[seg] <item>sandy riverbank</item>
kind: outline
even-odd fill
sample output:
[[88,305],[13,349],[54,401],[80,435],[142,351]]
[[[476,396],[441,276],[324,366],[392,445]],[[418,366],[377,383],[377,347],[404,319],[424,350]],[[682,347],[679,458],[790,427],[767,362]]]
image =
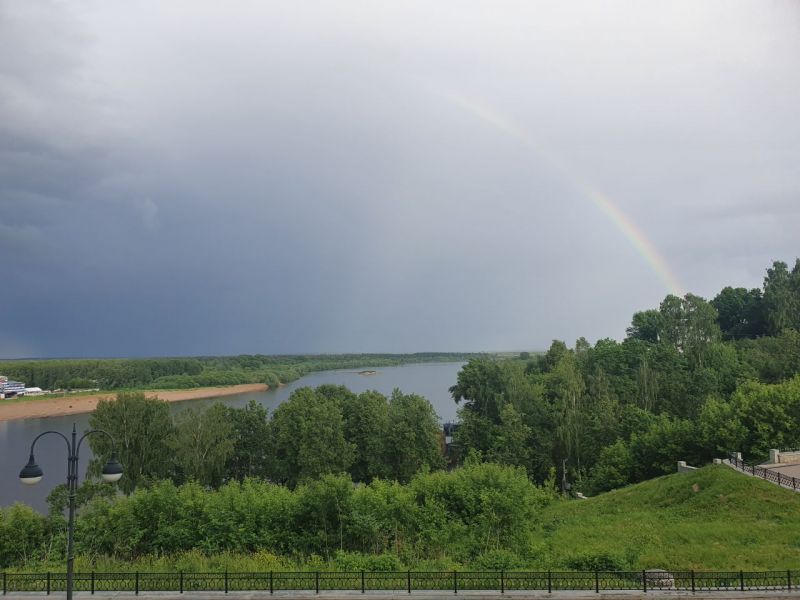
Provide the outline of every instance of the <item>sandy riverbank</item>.
[[[0,401],[0,421],[68,415],[73,414],[92,412],[100,400],[114,398],[114,393],[107,394],[79,395],[56,398],[36,399],[5,404]],[[249,392],[267,391],[268,386],[264,384],[243,384],[234,386],[197,388],[173,391],[155,390],[143,392],[148,396],[156,396],[161,399],[170,402],[175,402],[231,395]]]

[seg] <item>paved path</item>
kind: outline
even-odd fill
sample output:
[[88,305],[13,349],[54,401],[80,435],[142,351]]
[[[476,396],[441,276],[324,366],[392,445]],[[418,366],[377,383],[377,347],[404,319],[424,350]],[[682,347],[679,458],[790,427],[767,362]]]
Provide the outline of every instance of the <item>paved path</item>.
[[783,468],[774,468],[778,465],[756,465],[755,467],[749,466],[738,460],[724,459],[721,463],[743,474],[762,479],[786,489],[800,493],[800,470],[796,471],[791,469],[787,471],[786,467],[798,467],[798,465],[785,464],[781,466]]

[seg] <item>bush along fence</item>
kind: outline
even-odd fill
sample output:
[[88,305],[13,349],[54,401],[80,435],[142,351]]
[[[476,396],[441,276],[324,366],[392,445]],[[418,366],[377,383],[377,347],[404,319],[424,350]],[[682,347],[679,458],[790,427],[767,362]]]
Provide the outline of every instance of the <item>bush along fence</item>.
[[[147,592],[175,592],[212,591],[216,592],[253,591],[303,591],[320,593],[326,591],[390,591],[411,593],[415,591],[498,591],[573,591],[639,590],[643,592],[658,590],[695,591],[795,590],[796,573],[792,571],[668,571],[659,569],[642,571],[591,571],[575,572],[541,571],[536,572],[508,571],[373,572],[369,571],[341,572],[320,571],[314,572],[175,572],[165,573],[143,572],[108,573],[94,572],[73,574],[74,590],[78,592],[131,592],[135,594]],[[2,577],[3,594],[18,592],[40,592],[45,594],[66,591],[66,573],[17,573],[3,572]]]
[[795,477],[791,477],[774,470],[755,465],[748,465],[742,460],[736,456],[732,457],[723,461],[741,472],[752,474],[754,476],[776,484],[787,489],[791,489],[796,492],[800,489],[800,479]]

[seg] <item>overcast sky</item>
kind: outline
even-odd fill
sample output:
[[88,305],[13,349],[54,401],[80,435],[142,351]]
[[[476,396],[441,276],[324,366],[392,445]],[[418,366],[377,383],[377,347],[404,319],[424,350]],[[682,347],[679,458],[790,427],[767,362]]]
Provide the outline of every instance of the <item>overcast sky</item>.
[[[796,0],[631,2],[297,1],[99,0],[79,1],[0,0],[0,357],[189,355],[198,354],[540,349],[557,339],[622,337],[634,311],[655,307],[670,291],[690,291],[711,299],[724,285],[759,287],[772,260],[793,261],[800,253],[800,7]],[[626,219],[655,254],[647,257],[618,219]],[[592,191],[605,196],[617,218],[593,200]]]

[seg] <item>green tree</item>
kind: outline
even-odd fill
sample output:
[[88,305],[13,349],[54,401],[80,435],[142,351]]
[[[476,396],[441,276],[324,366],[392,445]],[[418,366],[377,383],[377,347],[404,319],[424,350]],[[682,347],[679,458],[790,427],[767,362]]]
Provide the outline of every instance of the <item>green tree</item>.
[[486,455],[493,443],[493,438],[496,433],[496,426],[499,422],[502,405],[506,402],[505,395],[507,388],[506,364],[486,359],[472,359],[458,372],[457,383],[449,389],[455,401],[461,404],[458,412],[460,424],[454,435],[461,456],[465,456],[471,452],[475,452]]
[[585,399],[586,440],[584,456],[584,463],[587,467],[594,463],[600,452],[601,448],[613,443],[619,437],[620,429],[619,423],[620,405],[617,399],[611,392],[610,379],[602,368],[597,368],[587,379],[586,401]]
[[702,450],[702,443],[695,424],[690,420],[673,418],[666,415],[658,415],[651,423],[646,431],[633,434],[629,443],[633,461],[634,480],[639,481],[674,472],[676,460],[685,460],[690,463],[695,463],[699,460],[705,460],[705,454]]
[[[505,362],[504,366],[505,376],[505,387],[503,391],[503,407],[501,408],[499,421],[494,428],[489,428],[492,438],[504,435],[508,438],[500,442],[491,442],[487,448],[507,446],[512,437],[518,438],[523,434],[516,423],[512,413],[507,411],[506,405],[511,405],[527,432],[526,450],[523,454],[525,462],[515,459],[508,464],[523,466],[527,469],[529,476],[536,481],[544,481],[548,475],[552,462],[554,419],[553,410],[548,399],[546,386],[542,379],[547,376],[536,373],[527,373],[523,365],[513,362]],[[513,436],[509,436],[502,431],[510,425],[517,433]]]
[[766,323],[764,319],[764,308],[761,290],[757,289],[734,288],[727,286],[710,302],[718,312],[718,321],[722,334],[722,339],[729,340],[757,337],[766,334]]
[[719,456],[729,456],[732,452],[747,451],[751,449],[747,443],[748,433],[736,406],[725,400],[718,398],[710,398],[704,405],[698,418],[698,432],[703,444],[706,449]]
[[227,417],[227,408],[218,402],[204,410],[187,409],[179,415],[174,432],[170,442],[178,469],[184,479],[197,482],[203,485],[216,487],[221,484],[226,476],[225,468],[234,451],[234,429]]
[[660,336],[663,325],[663,318],[661,313],[657,310],[645,310],[647,311],[636,312],[633,316],[631,325],[626,331],[629,338],[655,343],[659,341]]
[[777,335],[785,329],[793,329],[800,330],[800,258],[797,258],[791,273],[785,262],[775,261],[764,279],[764,299],[765,315],[769,331],[773,335]]
[[418,518],[421,523],[434,525],[420,532],[421,541],[431,554],[447,549],[455,557],[466,561],[489,551],[502,548],[515,552],[527,552],[532,538],[533,527],[542,508],[553,500],[552,493],[535,486],[530,482],[524,469],[490,463],[467,462],[464,466],[451,472],[419,473],[411,482],[418,508]]
[[354,459],[349,471],[353,480],[359,482],[368,482],[377,477],[385,477],[388,473],[384,452],[385,439],[389,431],[388,401],[385,396],[375,391],[367,391],[358,395],[352,394],[343,398],[341,407],[343,416],[344,435],[348,443],[354,445]]
[[417,394],[404,394],[395,388],[390,398],[388,408],[389,431],[385,438],[385,453],[389,476],[402,482],[408,482],[421,468],[439,469],[444,466],[442,435],[438,417],[429,401]]
[[[169,476],[173,466],[168,458],[171,454],[166,441],[172,436],[173,427],[168,404],[153,397],[147,397],[141,392],[122,392],[117,394],[116,400],[101,400],[88,420],[92,429],[102,429],[110,433],[114,439],[119,460],[125,472],[118,484],[124,493],[130,493],[139,485],[148,480],[160,479]],[[106,436],[92,435],[88,439],[94,455],[103,459],[94,458],[90,466],[90,472],[99,474],[103,461],[111,454],[111,442]]]
[[650,366],[650,362],[647,355],[642,355],[639,364],[636,374],[637,390],[637,397],[638,405],[645,410],[650,411],[654,411],[657,403],[659,394],[658,377],[658,373]]
[[309,553],[320,553],[329,559],[335,550],[345,550],[345,527],[352,510],[353,484],[348,476],[327,474],[319,479],[308,481],[298,486],[295,493],[298,498],[297,511],[295,515],[295,524],[300,542],[304,550]]
[[775,383],[789,379],[800,372],[800,331],[796,330],[786,329],[776,336],[765,336],[755,340],[744,340],[737,344],[744,367],[752,373],[748,377],[767,383]]
[[530,446],[531,428],[524,424],[521,416],[511,403],[506,403],[501,409],[499,426],[491,441],[491,445],[486,456],[488,460],[507,465],[529,467],[530,463]]
[[22,504],[18,503],[10,507],[0,508],[0,568],[26,565],[30,561],[43,558],[48,538],[45,519],[33,509]]
[[654,412],[665,412],[675,415],[682,415],[691,414],[693,406],[697,403],[695,398],[691,397],[688,392],[691,369],[691,365],[687,354],[672,344],[660,343],[652,347],[652,352],[647,354],[648,364],[656,378],[653,383],[656,389],[656,401],[653,408]]
[[601,450],[597,461],[586,484],[586,488],[589,493],[595,494],[625,486],[631,482],[633,471],[633,459],[629,446],[622,440],[618,440],[614,443],[605,447]]
[[564,355],[570,352],[565,343],[560,340],[553,340],[550,347],[541,360],[544,372],[551,371],[556,367]]
[[358,396],[344,385],[328,384],[323,384],[315,388],[315,392],[316,394],[334,402],[338,406],[342,408],[347,401],[351,401]]
[[741,383],[728,402],[708,401],[699,418],[699,425],[704,443],[709,450],[727,454],[739,451],[752,458],[766,458],[770,448],[793,448],[800,445],[800,376],[778,384],[765,384],[751,381]]
[[456,384],[449,389],[456,403],[464,402],[464,406],[475,413],[496,422],[499,417],[500,405],[502,401],[502,394],[505,387],[505,375],[503,367],[500,363],[486,359],[472,359],[458,373]]
[[354,447],[345,439],[343,414],[336,402],[306,387],[295,390],[287,401],[278,406],[271,418],[269,427],[273,458],[270,470],[272,479],[295,487],[299,481],[318,478],[325,474],[346,472],[354,461]]
[[248,403],[244,408],[226,408],[225,419],[232,428],[233,449],[225,468],[226,477],[241,480],[247,477],[254,477],[265,478],[268,473],[268,464],[270,456],[270,448],[268,414],[264,406],[253,400]]
[[717,324],[717,312],[715,308],[701,297],[690,294],[686,294],[682,299],[669,294],[662,302],[659,310],[662,316],[662,341],[672,345],[698,363],[702,362],[703,352],[708,344],[720,338],[720,330]]
[[687,378],[687,395],[695,399],[695,405],[685,412],[683,416],[694,416],[698,407],[711,395],[728,397],[735,389],[739,381],[750,377],[752,373],[746,366],[742,364],[734,346],[727,343],[716,342],[706,345],[703,364],[694,368]]
[[464,406],[457,410],[459,424],[453,435],[460,458],[471,454],[481,456],[487,456],[494,443],[494,438],[496,434],[497,425],[489,418],[475,412]]
[[[86,479],[77,486],[76,493],[76,508],[80,508],[84,506],[94,499],[99,497],[106,498],[113,498],[117,493],[117,488],[101,480],[90,479]],[[53,488],[46,498],[49,512],[51,516],[63,514],[68,509],[69,503],[69,493],[67,484],[59,484]]]
[[396,481],[376,479],[368,485],[359,486],[354,490],[353,503],[353,511],[348,522],[349,536],[355,548],[374,555],[386,552],[392,552],[397,555],[408,555],[417,549],[414,537],[419,525],[416,504],[413,491],[410,486],[403,485]]
[[562,355],[558,363],[549,375],[548,386],[553,402],[556,418],[556,435],[559,458],[566,458],[576,470],[579,475],[582,467],[587,422],[584,401],[585,383],[572,353],[567,353]]

